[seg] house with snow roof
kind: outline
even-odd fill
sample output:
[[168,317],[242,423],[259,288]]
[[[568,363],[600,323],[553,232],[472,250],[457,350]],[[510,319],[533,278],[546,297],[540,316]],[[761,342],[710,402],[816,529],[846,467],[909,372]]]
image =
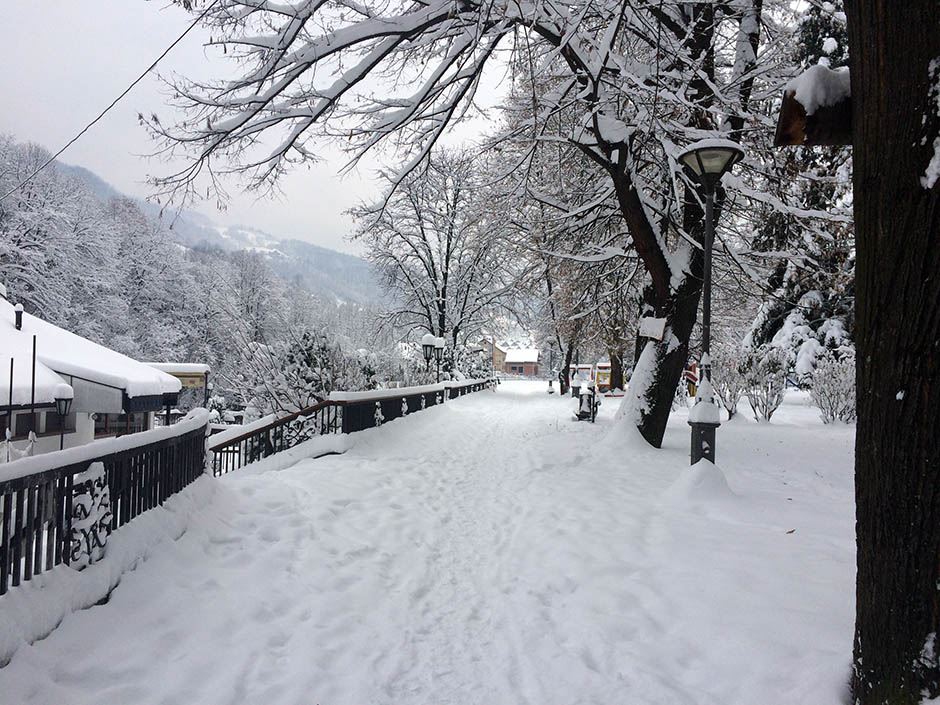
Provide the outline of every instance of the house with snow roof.
[[531,348],[511,348],[505,351],[504,372],[511,374],[517,374],[525,376],[537,376],[539,373],[539,350]]
[[24,312],[21,305],[14,305],[0,295],[0,442],[8,432],[15,447],[26,446],[31,430],[35,435],[34,454],[81,445],[99,438],[124,435],[153,428],[154,413],[175,404],[182,385],[177,378]]
[[492,369],[498,371],[504,371],[506,350],[504,346],[493,338],[489,336],[483,336],[479,343],[479,348],[485,352],[490,354],[492,359]]

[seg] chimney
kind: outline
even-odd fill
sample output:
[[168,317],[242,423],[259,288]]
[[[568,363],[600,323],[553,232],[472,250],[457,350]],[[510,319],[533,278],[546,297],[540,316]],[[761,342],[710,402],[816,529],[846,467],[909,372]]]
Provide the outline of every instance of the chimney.
[[15,314],[15,327],[17,330],[21,330],[22,326],[23,308],[22,303],[17,303],[14,308]]

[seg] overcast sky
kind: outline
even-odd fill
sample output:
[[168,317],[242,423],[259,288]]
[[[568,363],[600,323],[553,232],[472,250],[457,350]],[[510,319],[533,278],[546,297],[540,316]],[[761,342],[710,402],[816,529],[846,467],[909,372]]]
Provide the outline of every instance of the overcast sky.
[[[55,152],[123,90],[147,66],[190,24],[192,17],[166,0],[0,0],[0,97],[0,132],[12,134],[18,141],[35,141]],[[352,223],[343,211],[362,200],[371,201],[378,195],[373,173],[381,165],[375,161],[361,164],[356,172],[342,177],[338,173],[345,161],[340,153],[324,149],[325,162],[308,169],[299,169],[281,182],[283,196],[261,200],[232,190],[227,210],[220,212],[210,203],[196,208],[220,223],[256,226],[280,237],[295,237],[331,248],[355,252],[358,246],[345,240]],[[164,105],[160,82],[149,76],[62,156],[62,161],[88,168],[125,193],[141,197],[148,196],[147,175],[166,173],[167,164],[143,157],[155,148],[136,118],[138,113],[157,113],[166,125],[171,111]],[[232,70],[229,64],[207,58],[201,45],[208,35],[200,28],[190,33],[160,65],[159,71],[202,77]],[[483,94],[495,103],[499,77],[495,71]],[[460,138],[472,138],[484,125],[479,121],[461,130]]]

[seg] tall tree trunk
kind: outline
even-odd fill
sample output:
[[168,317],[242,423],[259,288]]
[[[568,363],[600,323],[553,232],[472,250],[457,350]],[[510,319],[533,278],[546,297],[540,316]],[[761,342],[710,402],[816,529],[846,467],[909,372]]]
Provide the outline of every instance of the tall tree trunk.
[[894,3],[872,0],[847,0],[853,104],[854,202],[857,247],[856,288],[857,295],[858,411],[856,454],[857,548],[857,605],[852,686],[858,705],[912,705],[940,694],[940,644],[935,643],[940,625],[940,326],[940,182],[930,185],[924,176],[940,142],[940,84],[940,4],[935,0],[909,0]]
[[[650,287],[645,291],[646,306],[655,312],[656,317],[665,318],[666,323],[663,341],[652,341],[655,346],[654,368],[649,379],[646,383],[645,404],[637,425],[643,438],[654,447],[661,447],[677,386],[688,361],[691,334],[696,322],[701,290],[703,259],[700,250],[695,250],[691,258],[690,273],[676,291],[663,301],[658,300]],[[644,371],[640,369],[640,360],[638,354],[631,383],[642,384]],[[638,348],[640,354],[646,346],[640,344]]]
[[[689,254],[688,271],[677,288],[649,286],[644,290],[641,315],[667,319],[662,341],[655,341],[655,369],[651,372],[640,370],[640,357],[648,341],[638,341],[634,372],[635,386],[645,384],[645,399],[637,421],[641,435],[654,447],[661,447],[662,442],[678,384],[689,359],[689,343],[697,317],[703,281],[704,261],[702,248],[693,248]],[[698,242],[704,242],[704,215],[702,207],[690,191],[685,196],[683,228]],[[719,190],[717,201],[723,203],[723,193]],[[720,206],[715,211],[716,222],[720,214]],[[642,379],[644,375],[650,375],[647,380]],[[642,390],[636,389],[638,395]]]
[[610,389],[624,389],[623,372],[623,349],[608,349],[611,366],[610,371]]
[[564,367],[559,371],[561,386],[561,394],[566,395],[570,389],[570,369],[572,362],[574,347],[574,340],[569,340],[565,350]]

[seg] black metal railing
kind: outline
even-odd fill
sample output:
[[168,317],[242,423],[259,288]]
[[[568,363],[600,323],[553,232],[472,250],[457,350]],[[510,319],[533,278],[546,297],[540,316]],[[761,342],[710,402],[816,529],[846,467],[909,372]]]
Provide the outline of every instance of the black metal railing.
[[[74,522],[73,499],[94,493],[86,472],[95,463],[102,463],[96,482],[107,488],[105,529],[107,534],[158,505],[197,479],[206,469],[207,424],[175,435],[95,457],[93,443],[78,461],[72,449],[42,456],[45,469],[0,481],[0,595],[59,564],[71,564],[89,542],[88,531]],[[492,380],[462,382],[365,394],[327,400],[220,442],[209,438],[213,474],[219,476],[254,461],[288,449],[313,436],[361,431],[461,396],[491,387]],[[0,466],[0,470],[15,470],[16,462],[36,461],[35,457]],[[63,465],[55,465],[57,457],[63,458]]]
[[[75,484],[76,475],[85,472],[92,463],[102,462],[110,496],[110,530],[115,530],[145,511],[162,504],[167,498],[190,484],[204,472],[206,427],[201,427],[150,443],[0,482],[0,595],[41,573],[61,564],[70,564],[76,551],[80,549],[79,541],[72,530],[74,493],[82,488]],[[14,469],[15,463],[0,465],[0,469]],[[47,457],[53,461],[57,453],[49,453]]]
[[305,409],[282,416],[259,428],[249,430],[233,438],[217,439],[210,437],[209,449],[212,454],[212,468],[214,476],[220,476],[253,462],[290,448],[315,436],[340,432],[342,425],[342,405],[327,399]]
[[377,392],[342,394],[336,399],[325,400],[305,409],[282,416],[261,427],[251,429],[235,437],[221,440],[210,437],[209,448],[213,455],[212,461],[213,475],[219,476],[261,459],[290,448],[305,440],[320,435],[361,431],[460,396],[491,387],[491,380],[473,380],[468,382],[431,385],[424,387],[383,390]]

